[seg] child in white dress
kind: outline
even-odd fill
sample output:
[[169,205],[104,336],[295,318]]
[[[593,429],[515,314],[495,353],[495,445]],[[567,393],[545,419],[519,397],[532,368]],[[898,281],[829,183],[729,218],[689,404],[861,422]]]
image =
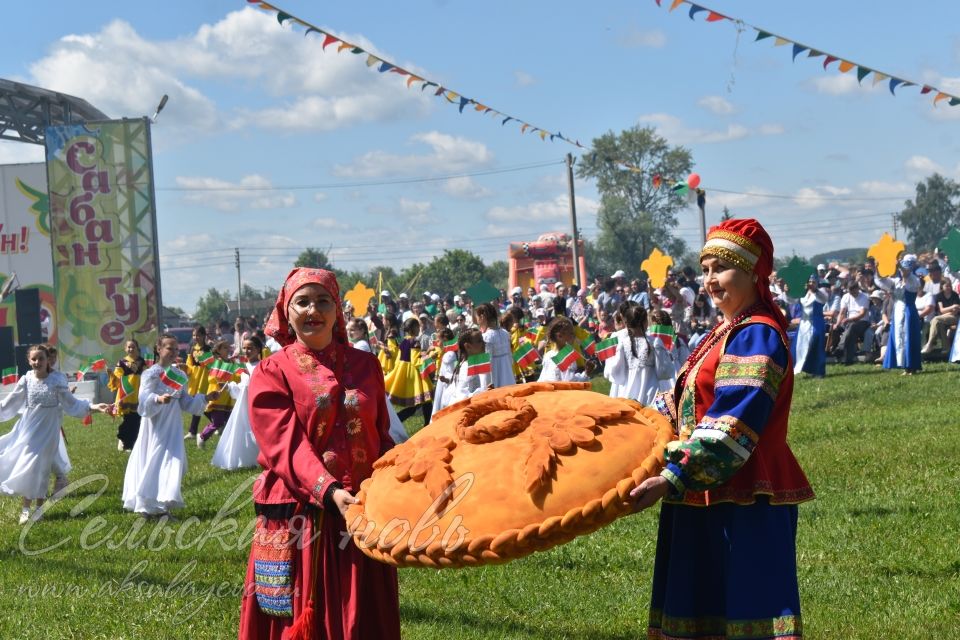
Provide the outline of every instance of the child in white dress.
[[[366,323],[360,318],[353,318],[347,324],[347,334],[352,346],[357,349],[370,353],[374,353],[369,341],[369,329]],[[390,423],[389,434],[395,444],[400,444],[410,438],[404,426],[391,402],[387,402],[386,405]]]
[[246,357],[245,368],[241,373],[239,382],[231,381],[225,384],[235,403],[227,421],[215,452],[211,460],[211,465],[227,470],[256,467],[259,449],[250,424],[247,402],[247,392],[250,382],[260,362],[264,345],[256,335],[251,335],[242,341],[242,354]]
[[653,347],[646,335],[646,310],[636,302],[628,301],[622,303],[617,313],[622,320],[623,328],[615,332],[618,342],[615,355],[605,361],[604,375],[611,381],[610,396],[636,400],[645,405],[651,405],[658,390],[658,382],[655,365],[656,361]]
[[[60,430],[63,412],[75,417],[85,417],[91,411],[106,412],[109,405],[92,403],[76,398],[70,391],[63,375],[50,375],[47,351],[40,345],[35,345],[28,350],[28,360],[31,370],[20,378],[14,389],[0,404],[0,420],[10,420],[25,408],[0,456],[0,494],[19,495],[23,499],[20,523],[42,518],[42,506],[47,496],[49,480],[61,438]],[[31,507],[34,500],[37,508],[31,514]]]
[[444,401],[444,395],[447,389],[451,384],[458,365],[458,360],[457,355],[460,351],[451,351],[443,352],[443,344],[451,341],[455,338],[453,332],[447,327],[443,327],[437,332],[439,347],[438,352],[442,354],[439,369],[437,376],[437,384],[434,397],[433,413],[435,414],[445,406]]
[[443,408],[482,392],[493,388],[491,374],[485,373],[470,375],[467,359],[471,356],[484,353],[485,347],[482,333],[478,328],[464,330],[459,337],[458,346],[458,363],[450,383],[445,390],[443,404]]
[[[187,467],[186,453],[183,440],[181,411],[196,416],[202,415],[206,402],[220,394],[220,388],[211,389],[207,394],[190,395],[186,390],[186,383],[180,390],[165,384],[161,377],[165,370],[173,366],[178,354],[178,339],[171,334],[160,335],[156,348],[156,364],[142,373],[139,393],[138,412],[142,417],[141,430],[130,456],[125,474],[122,499],[124,509],[146,516],[170,516],[170,509],[184,507],[181,491],[182,479]],[[176,368],[179,374],[186,378],[186,374]]]
[[491,355],[491,364],[492,368],[491,379],[494,388],[517,384],[513,370],[512,347],[509,333],[501,328],[499,324],[499,316],[495,307],[488,302],[475,306],[474,313],[474,319],[482,334],[486,352]]
[[548,341],[555,347],[545,353],[543,359],[543,366],[538,381],[570,381],[585,382],[590,380],[589,375],[592,371],[594,365],[592,360],[586,360],[586,373],[580,372],[576,361],[565,370],[561,371],[553,359],[565,346],[574,344],[575,336],[572,322],[566,316],[558,316],[551,321],[547,328],[546,334]]

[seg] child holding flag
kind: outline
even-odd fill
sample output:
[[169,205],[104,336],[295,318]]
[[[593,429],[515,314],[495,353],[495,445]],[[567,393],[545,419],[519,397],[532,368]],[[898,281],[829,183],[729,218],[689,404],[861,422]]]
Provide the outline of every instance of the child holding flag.
[[117,431],[118,445],[118,450],[129,452],[133,447],[139,433],[141,418],[137,411],[140,377],[145,367],[145,361],[141,353],[140,345],[136,340],[131,338],[125,344],[125,355],[117,364],[108,379],[108,387],[116,393],[114,410],[122,419]]
[[433,408],[434,414],[444,407],[443,402],[443,397],[455,374],[458,362],[459,345],[451,329],[444,327],[438,332],[438,340],[441,350],[440,365],[437,377],[437,383],[434,395]]
[[225,340],[218,340],[212,350],[214,360],[207,370],[208,374],[207,388],[209,392],[217,391],[215,397],[209,401],[204,414],[210,422],[197,437],[197,447],[202,448],[207,440],[211,438],[215,432],[222,432],[229,418],[234,405],[234,401],[226,383],[241,381],[239,371],[244,367],[231,361],[232,346]]
[[175,336],[165,334],[160,336],[156,346],[156,364],[142,373],[139,391],[138,412],[142,417],[141,430],[127,464],[122,495],[123,508],[146,517],[169,516],[171,509],[184,507],[181,491],[181,482],[187,466],[180,412],[186,412],[199,417],[207,403],[218,395],[217,389],[207,395],[192,395],[187,392],[188,376],[175,366],[178,353],[178,342]]
[[[617,313],[621,317],[624,326],[610,338],[616,345],[612,350],[614,355],[605,359],[604,376],[611,381],[609,396],[632,399],[648,406],[651,405],[658,390],[658,379],[656,373],[654,350],[646,334],[647,315],[645,309],[636,302],[626,301],[621,304]],[[602,342],[598,347],[598,357],[603,357],[604,346]]]
[[584,382],[589,381],[589,375],[594,367],[593,360],[586,360],[586,373],[579,373],[577,363],[578,353],[573,346],[575,339],[574,327],[571,321],[565,316],[559,316],[552,320],[547,329],[547,338],[555,346],[544,355],[542,369],[538,381],[577,381]]
[[[68,485],[68,474],[73,467],[68,454],[66,439],[62,425],[64,418],[61,414],[60,425],[60,433],[59,442],[52,469],[54,476],[52,495],[56,495]],[[76,387],[70,387],[65,375],[57,369],[58,349],[50,343],[43,343],[43,347],[47,351],[48,361],[48,369],[51,374],[62,377],[62,384],[67,384],[72,394]],[[91,369],[94,364],[102,360],[102,356],[96,356],[86,365],[85,369]],[[90,420],[89,413],[84,420]]]
[[230,414],[215,452],[211,460],[211,465],[227,470],[256,467],[259,450],[250,422],[247,395],[249,384],[260,362],[264,344],[256,335],[252,334],[242,341],[241,354],[245,359],[238,382],[227,382],[226,387],[235,403],[233,410]]
[[[193,341],[186,358],[186,371],[189,376],[187,390],[189,395],[205,394],[207,390],[208,378],[207,368],[214,360],[211,353],[205,326],[199,325],[193,330]],[[185,440],[197,437],[199,429],[200,415],[195,415],[191,419],[189,430],[183,438]]]
[[420,320],[410,317],[403,324],[404,337],[397,347],[398,352],[393,368],[385,376],[386,395],[391,402],[404,408],[397,412],[400,420],[405,420],[415,413],[419,407],[423,415],[424,425],[429,424],[432,410],[432,401],[433,384],[429,377],[424,378],[418,369],[421,358],[418,337],[420,330]]
[[651,340],[655,353],[657,378],[660,391],[672,391],[674,387],[678,370],[675,343],[676,335],[669,314],[666,310],[661,309],[651,313],[652,323],[648,330],[648,334]]
[[495,307],[490,303],[484,303],[476,306],[474,310],[474,319],[482,334],[486,353],[490,354],[492,367],[491,378],[494,388],[516,384],[516,378],[514,377],[510,334],[501,328],[499,322],[499,315]]
[[[33,345],[28,351],[29,371],[19,379],[16,386],[0,404],[0,420],[10,420],[23,410],[22,416],[4,442],[0,458],[0,494],[21,496],[23,500],[19,523],[24,525],[30,520],[40,520],[43,512],[41,508],[47,496],[48,485],[61,436],[60,430],[63,412],[75,417],[86,417],[90,411],[107,412],[108,404],[92,404],[85,400],[77,399],[69,390],[65,376],[50,372],[47,352],[42,345]],[[36,501],[36,510],[31,512],[31,504]]]
[[482,333],[479,329],[471,328],[461,333],[458,343],[458,365],[450,384],[445,390],[441,408],[445,407],[484,391],[493,388],[490,372],[492,368],[490,355],[485,352],[485,346]]

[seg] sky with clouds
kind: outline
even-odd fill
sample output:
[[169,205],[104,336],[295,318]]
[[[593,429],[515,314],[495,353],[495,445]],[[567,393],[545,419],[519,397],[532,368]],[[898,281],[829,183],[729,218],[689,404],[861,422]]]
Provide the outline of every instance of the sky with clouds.
[[[399,268],[457,247],[472,250],[488,261],[504,259],[507,243],[570,227],[564,155],[579,150],[561,142],[546,142],[467,108],[464,112],[393,74],[376,73],[360,57],[323,49],[321,40],[239,0],[170,0],[160,3],[43,1],[43,20],[35,3],[11,3],[0,26],[0,77],[82,97],[112,117],[150,116],[164,93],[171,98],[152,130],[164,303],[191,310],[207,288],[236,289],[233,248],[240,247],[242,280],[254,287],[278,286],[298,253],[307,245],[326,249],[340,269],[365,269],[381,263]],[[308,0],[277,0],[276,5],[382,57],[508,114],[588,144],[597,135],[638,125],[655,127],[671,143],[689,147],[707,193],[707,223],[716,222],[724,205],[737,215],[758,217],[771,231],[778,253],[807,255],[875,242],[920,179],[935,171],[960,180],[960,107],[934,106],[912,86],[891,96],[885,84],[821,69],[821,60],[798,56],[728,22],[692,22],[682,9],[671,13],[651,0],[537,3],[424,1],[412,2],[319,3]],[[887,73],[960,93],[960,2],[935,0],[922,3],[734,0],[712,0],[708,8]],[[599,197],[591,181],[576,181],[578,221],[586,237],[595,237]],[[0,140],[0,164],[42,161],[42,148]],[[694,245],[700,236],[696,208],[682,211],[676,233]]]

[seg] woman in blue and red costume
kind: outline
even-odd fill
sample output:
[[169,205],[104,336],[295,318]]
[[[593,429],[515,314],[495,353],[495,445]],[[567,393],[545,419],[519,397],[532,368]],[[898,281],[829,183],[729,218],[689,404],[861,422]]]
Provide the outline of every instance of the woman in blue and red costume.
[[662,473],[641,483],[630,495],[636,510],[646,509],[662,498],[649,621],[648,638],[658,640],[682,638],[795,639],[803,637],[796,569],[797,504],[813,498],[812,489],[786,442],[794,376],[785,330],[788,323],[770,295],[768,279],[773,265],[773,244],[760,223],[749,219],[731,219],[711,229],[700,256],[706,290],[726,320],[703,339],[682,367],[674,391],[659,395],[654,405],[676,424],[678,438],[665,449],[666,466]]
[[374,355],[349,347],[338,286],[334,274],[326,270],[298,268],[288,275],[265,331],[284,346],[281,351],[262,361],[257,375],[250,380],[249,397],[250,422],[260,448],[259,463],[265,470],[254,483],[253,498],[257,518],[242,604],[239,637],[243,640],[327,640],[400,639],[397,569],[369,559],[352,543],[343,545],[344,514],[361,482],[371,475],[373,462],[392,446],[382,370]]

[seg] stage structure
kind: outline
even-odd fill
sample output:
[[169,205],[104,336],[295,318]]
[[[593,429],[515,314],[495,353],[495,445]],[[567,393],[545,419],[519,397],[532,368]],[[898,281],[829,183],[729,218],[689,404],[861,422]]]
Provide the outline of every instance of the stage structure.
[[[551,232],[540,235],[535,242],[520,242],[510,243],[508,248],[509,270],[509,287],[521,286],[539,288],[539,284],[546,284],[551,292],[558,281],[568,285],[574,282],[573,240],[569,235],[561,232]],[[587,274],[582,241],[578,242],[579,265],[582,281],[587,283]]]
[[[35,241],[31,248],[39,252],[38,238],[44,239],[48,266],[52,264],[52,279],[47,297],[40,286],[42,307],[51,311],[56,319],[52,340],[56,340],[61,353],[61,369],[75,371],[97,354],[112,362],[122,357],[125,339],[135,337],[145,348],[155,343],[161,306],[156,240],[156,221],[149,122],[148,118],[113,120],[81,99],[0,79],[0,138],[45,146],[47,161],[45,165],[15,165],[14,188],[24,197],[10,206],[5,177],[0,222],[0,267],[7,267],[2,258],[3,239],[12,216],[25,206],[36,219],[38,234],[27,233]],[[32,274],[16,273],[22,288],[32,285]],[[28,181],[19,177],[28,167]]]

